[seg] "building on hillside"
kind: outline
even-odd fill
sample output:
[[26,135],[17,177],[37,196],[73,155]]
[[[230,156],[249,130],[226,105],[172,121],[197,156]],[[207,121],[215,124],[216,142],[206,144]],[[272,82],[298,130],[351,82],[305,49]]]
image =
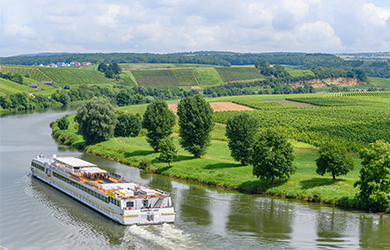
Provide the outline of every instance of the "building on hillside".
[[78,67],[76,66],[82,66],[80,65],[82,64],[77,61],[73,61],[69,64],[73,66],[74,66]]
[[91,65],[91,63],[89,62],[83,62],[82,64],[83,66],[87,65]]
[[53,84],[53,81],[42,81],[40,82],[49,86],[53,86],[54,82]]
[[32,88],[39,88],[39,84],[29,84],[29,87]]
[[57,62],[57,67],[60,67],[64,66],[64,62]]

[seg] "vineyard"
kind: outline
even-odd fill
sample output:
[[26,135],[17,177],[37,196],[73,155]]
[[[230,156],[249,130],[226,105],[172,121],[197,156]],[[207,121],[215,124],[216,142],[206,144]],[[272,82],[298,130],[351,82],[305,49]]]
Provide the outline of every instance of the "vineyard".
[[193,71],[199,83],[199,85],[204,86],[218,85],[223,83],[223,81],[219,74],[218,73],[215,68],[193,68]]
[[131,71],[135,78],[137,83],[141,86],[150,87],[174,86],[179,86],[174,74],[171,70],[137,70],[135,71]]
[[[236,103],[259,109],[254,111],[244,111],[259,120],[261,128],[273,127],[277,127],[288,136],[296,140],[308,143],[317,146],[321,144],[324,140],[334,140],[344,144],[351,149],[355,149],[359,148],[364,144],[373,142],[380,139],[390,142],[390,98],[389,93],[384,92],[382,93],[369,93],[364,96],[350,97],[338,97],[290,98],[290,100],[298,101],[304,99],[307,103],[311,103],[323,106],[312,108],[299,108],[291,107],[287,108],[282,105],[270,105],[263,101],[244,100],[234,101]],[[226,124],[228,118],[238,114],[238,112],[232,111],[226,112],[216,112],[214,115],[216,122]]]
[[21,92],[34,92],[39,90],[30,88],[29,87],[6,79],[0,78],[0,92],[1,92],[8,95],[15,94]]
[[20,76],[24,77],[28,74],[30,78],[35,80],[39,82],[44,81],[51,81],[51,79],[38,68],[37,67],[21,66],[17,66],[11,65],[13,66],[4,65],[0,65],[0,72],[6,73],[17,74],[22,75]]
[[192,70],[190,69],[173,69],[172,71],[180,87],[181,86],[194,86],[198,85],[198,84],[194,76],[194,74]]
[[67,84],[71,85],[86,84],[97,84],[104,83],[113,84],[112,80],[105,77],[103,73],[93,70],[82,70],[76,69],[60,68],[62,69],[54,68],[40,68],[45,74],[49,77],[57,84],[60,86],[63,86]]
[[137,86],[136,81],[133,74],[129,71],[124,71],[126,72],[122,72],[120,76],[122,81],[119,82],[120,85],[131,86],[131,87],[136,86]]
[[224,82],[228,82],[246,80],[260,79],[262,76],[256,68],[252,67],[218,67],[216,68],[215,68],[221,77],[223,81]]

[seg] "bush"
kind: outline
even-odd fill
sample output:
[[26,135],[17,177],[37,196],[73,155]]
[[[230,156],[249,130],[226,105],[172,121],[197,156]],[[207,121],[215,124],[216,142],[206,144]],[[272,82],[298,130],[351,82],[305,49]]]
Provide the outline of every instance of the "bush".
[[295,192],[293,191],[289,191],[286,196],[286,198],[296,198],[297,197]]
[[149,166],[151,165],[151,160],[147,158],[143,158],[140,162],[139,164],[139,168],[145,169]]

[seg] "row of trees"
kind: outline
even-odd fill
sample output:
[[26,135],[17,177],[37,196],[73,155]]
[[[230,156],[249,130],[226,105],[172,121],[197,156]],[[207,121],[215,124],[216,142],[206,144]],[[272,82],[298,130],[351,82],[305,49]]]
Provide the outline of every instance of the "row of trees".
[[[178,105],[178,109],[177,114],[179,118],[179,122],[180,128],[179,133],[180,139],[179,143],[184,149],[193,154],[195,158],[199,158],[205,154],[207,149],[210,144],[210,134],[213,128],[214,123],[213,118],[213,111],[209,103],[207,103],[200,95],[183,98]],[[176,122],[174,113],[169,109],[165,101],[157,101],[148,105],[141,125],[148,130],[147,136],[147,140],[151,147],[157,152],[162,150],[161,155],[167,155],[167,150],[168,148],[171,156],[172,152],[176,152],[171,136],[173,127]],[[169,162],[174,159],[172,157],[163,156],[165,162]]]
[[18,93],[4,96],[0,96],[0,106],[4,109],[26,110],[31,110],[39,108],[46,108],[51,107],[57,103],[55,100],[51,99],[46,96],[39,95],[35,96],[35,98],[27,94],[28,93],[20,92],[22,93]]
[[[285,180],[297,170],[293,163],[293,149],[291,145],[284,136],[275,130],[270,129],[257,136],[258,121],[246,113],[242,113],[229,119],[226,128],[226,134],[229,139],[229,147],[231,151],[231,156],[242,165],[253,164],[253,174],[259,178],[265,180],[271,180],[271,186],[275,179]],[[367,209],[377,211],[390,211],[390,144],[382,140],[379,140],[360,150],[359,155],[362,160],[363,167],[360,171],[360,178],[354,185],[359,187],[360,191],[357,197],[361,203],[361,206]],[[319,156],[316,160],[316,171],[319,175],[323,175],[327,173],[331,174],[334,181],[337,176],[345,175],[355,168],[355,164],[353,158],[346,155],[346,149],[332,141],[329,141],[322,144],[319,151]]]
[[98,66],[97,70],[103,73],[104,73],[107,78],[120,78],[119,75],[122,71],[122,68],[115,62],[110,63],[107,67],[107,64],[103,62],[101,62]]
[[23,78],[22,76],[18,74],[4,73],[0,72],[0,78],[7,79],[15,82],[21,84],[23,84]]
[[[258,134],[258,121],[246,113],[229,118],[226,128],[226,134],[229,139],[229,147],[231,151],[231,156],[242,165],[253,164],[253,174],[261,179],[270,181],[272,186],[275,179],[286,180],[298,169],[293,164],[294,157],[292,146],[285,137],[276,130],[270,129]],[[358,197],[363,207],[374,210],[390,209],[390,144],[383,141],[378,141],[359,151],[363,167],[360,172],[360,180],[354,184],[360,188]],[[106,140],[113,136],[137,136],[140,128],[139,118],[122,115],[117,118],[110,104],[104,99],[94,98],[79,109],[75,119],[79,124],[79,131],[87,144],[91,144]],[[198,95],[182,99],[178,105],[178,109],[180,145],[197,158],[205,154],[210,143],[210,133],[214,124],[211,107],[203,98]],[[158,159],[169,164],[177,157],[177,150],[172,140],[173,127],[176,123],[174,113],[168,109],[168,105],[163,101],[157,101],[148,105],[142,120],[142,126],[148,130],[147,141],[156,152],[160,152]],[[330,173],[334,181],[337,176],[346,174],[354,168],[355,164],[351,157],[347,156],[345,148],[333,142],[326,142],[320,146],[319,156],[316,162],[317,167],[316,172],[321,175]]]

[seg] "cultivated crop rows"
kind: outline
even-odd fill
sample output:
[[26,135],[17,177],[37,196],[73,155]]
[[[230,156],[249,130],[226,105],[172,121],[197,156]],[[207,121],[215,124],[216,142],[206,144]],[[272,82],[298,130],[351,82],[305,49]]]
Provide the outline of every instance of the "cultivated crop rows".
[[[389,98],[382,98],[382,101],[374,96],[370,97],[360,98],[339,97],[340,101],[336,104],[332,98],[311,98],[315,100],[320,99],[329,99],[328,102],[334,102],[335,105],[311,108],[297,108],[293,107],[287,108],[276,105],[271,108],[261,108],[267,106],[265,102],[259,101],[258,106],[262,109],[252,111],[244,111],[259,120],[261,128],[272,127],[282,127],[291,138],[310,143],[318,146],[322,141],[330,139],[335,140],[341,140],[349,147],[357,147],[356,144],[369,143],[381,139],[390,142],[390,107]],[[216,112],[214,115],[216,122],[227,124],[228,118],[239,113],[235,111],[229,111],[227,112]],[[252,107],[256,107],[253,101],[238,101],[238,103]],[[341,100],[350,105],[340,106]],[[319,103],[314,100],[309,103]]]

